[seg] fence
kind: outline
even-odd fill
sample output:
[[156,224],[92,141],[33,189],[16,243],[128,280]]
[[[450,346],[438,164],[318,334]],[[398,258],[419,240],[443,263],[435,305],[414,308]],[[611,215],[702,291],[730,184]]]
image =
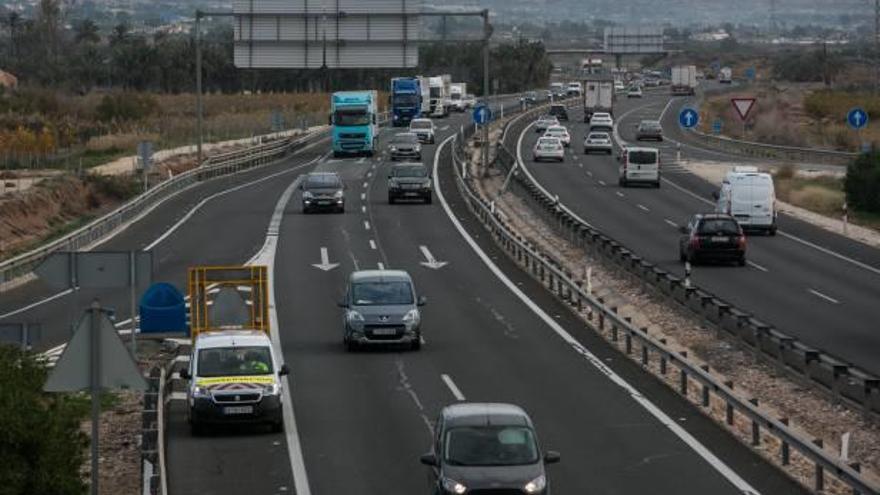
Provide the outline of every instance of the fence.
[[[638,328],[599,298],[585,291],[581,283],[544,253],[517,234],[496,211],[490,202],[476,194],[462,175],[459,164],[453,163],[457,187],[469,208],[488,230],[498,245],[525,270],[561,299],[579,312],[585,312],[594,329],[614,342],[624,339],[625,352],[630,355],[639,349],[641,365],[648,367],[653,357],[663,376],[678,372],[679,394],[687,396],[694,384],[700,391],[702,408],[709,408],[713,398],[724,403],[726,425],[733,426],[737,417],[746,419],[750,426],[752,447],[760,446],[762,434],[774,436],[779,442],[779,458],[782,465],[790,464],[792,449],[812,464],[815,491],[825,490],[826,473],[850,487],[855,495],[880,495],[880,487],[862,478],[859,464],[850,464],[823,450],[820,441],[805,437],[788,426],[788,420],[769,417],[759,409],[756,400],[747,400],[735,395],[731,382],[722,382],[711,374],[708,368],[695,365],[687,361],[687,352],[675,352],[664,341],[648,334],[648,328]],[[557,229],[582,248],[591,250],[594,255],[622,266],[631,273],[654,284],[661,281],[682,300],[700,312],[714,306],[717,324],[725,320],[746,326],[753,325],[752,320],[726,305],[699,289],[686,289],[681,280],[639,258],[619,244],[569,214],[555,198],[550,196],[525,173],[517,173],[512,169],[524,170],[503,143],[512,133],[509,123],[505,128],[496,156],[496,163],[511,173],[517,192],[525,197],[545,215]],[[766,325],[754,326],[755,352],[768,352],[771,348],[762,344],[770,342],[764,337],[777,336]],[[461,146],[473,132],[472,125],[456,139],[457,149],[453,151],[453,162],[466,163]],[[863,381],[862,390],[880,406],[874,380],[872,389]],[[821,359],[817,351],[811,351],[813,359],[805,361],[807,369]],[[844,370],[832,368],[837,385]],[[795,352],[794,339],[785,338],[789,350]],[[784,359],[785,353],[779,353],[779,358]],[[736,318],[724,317],[732,313]]]

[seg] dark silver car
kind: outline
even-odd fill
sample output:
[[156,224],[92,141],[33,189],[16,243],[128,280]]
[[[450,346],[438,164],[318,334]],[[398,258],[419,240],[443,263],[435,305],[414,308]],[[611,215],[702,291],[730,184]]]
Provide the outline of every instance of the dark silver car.
[[301,183],[303,213],[309,213],[322,210],[343,213],[345,209],[344,184],[340,176],[334,172],[313,172],[305,175]]
[[389,153],[391,160],[406,159],[410,160],[421,161],[421,146],[419,137],[414,133],[409,132],[405,133],[398,133],[391,138],[389,144]]
[[430,468],[431,494],[454,495],[483,493],[545,495],[550,494],[550,486],[545,471],[545,464],[559,462],[559,454],[551,451],[541,452],[532,422],[524,410],[515,405],[496,403],[459,403],[445,407],[437,421],[432,449],[419,460]]
[[645,140],[652,140],[663,141],[662,127],[659,121],[643,120],[638,126],[636,134],[636,138],[638,141]]
[[398,270],[365,270],[354,272],[350,275],[344,298],[339,304],[345,311],[343,317],[344,332],[343,341],[346,350],[351,351],[363,346],[397,344],[407,346],[414,351],[421,348],[421,316],[419,308],[426,303],[426,298],[417,296],[412,279],[407,272]]
[[388,202],[392,204],[401,199],[416,199],[421,200],[428,204],[432,204],[432,182],[426,166],[420,163],[400,163],[392,166],[388,176]]

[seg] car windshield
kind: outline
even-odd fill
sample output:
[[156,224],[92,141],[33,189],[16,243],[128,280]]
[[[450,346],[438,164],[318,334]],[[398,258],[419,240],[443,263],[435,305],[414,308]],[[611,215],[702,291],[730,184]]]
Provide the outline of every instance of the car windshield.
[[738,225],[734,220],[728,219],[703,219],[698,228],[698,233],[702,235],[727,235],[731,236],[735,235],[739,235],[739,229]]
[[352,285],[352,300],[354,305],[361,306],[394,305],[404,305],[413,304],[413,292],[410,283],[405,281],[389,281],[385,282],[360,282]]
[[636,164],[653,164],[657,163],[657,151],[630,151],[628,157],[629,163]]
[[198,377],[210,377],[256,375],[265,375],[274,373],[270,349],[264,346],[252,346],[250,347],[228,347],[203,349],[198,352],[197,373]]
[[659,130],[661,126],[658,122],[652,122],[648,121],[650,122],[642,122],[641,124],[641,128],[645,130]]
[[334,125],[339,126],[364,126],[370,124],[370,116],[367,112],[366,107],[357,107],[359,108],[345,109],[337,109],[334,115]]
[[418,143],[418,137],[413,134],[398,134],[391,139],[391,143],[396,144],[413,144]]
[[410,127],[413,129],[431,129],[432,125],[433,124],[429,121],[412,121]]
[[550,128],[546,131],[548,134],[555,135],[562,135],[566,134],[567,131],[563,128]]
[[342,186],[337,175],[324,174],[319,175],[312,175],[307,177],[305,184],[305,188],[338,188]]
[[530,428],[519,426],[474,426],[452,428],[446,433],[444,457],[448,464],[458,466],[506,466],[533,464],[539,461],[539,456],[534,434]]
[[427,177],[427,171],[426,167],[422,166],[400,166],[392,169],[392,177]]
[[609,138],[608,134],[604,133],[591,133],[588,138],[588,139],[597,140],[605,140],[609,139]]

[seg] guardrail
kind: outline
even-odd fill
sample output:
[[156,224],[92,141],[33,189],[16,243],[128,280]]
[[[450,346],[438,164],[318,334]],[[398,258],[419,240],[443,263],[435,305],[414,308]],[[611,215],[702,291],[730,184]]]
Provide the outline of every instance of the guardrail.
[[56,251],[74,251],[87,249],[98,241],[139,219],[167,200],[181,192],[201,182],[273,162],[290,152],[299,148],[319,137],[325,135],[327,131],[318,131],[307,135],[274,141],[243,149],[211,156],[198,167],[166,180],[101,217],[72,232],[35,249],[0,263],[0,289],[27,281],[32,277],[32,272],[47,256]]
[[[616,343],[623,339],[626,353],[632,356],[637,348],[641,353],[640,363],[647,368],[653,356],[662,375],[668,376],[671,367],[677,368],[680,395],[687,396],[695,385],[701,395],[701,404],[704,409],[711,407],[712,397],[724,403],[727,426],[732,428],[738,415],[749,422],[752,447],[760,446],[762,435],[769,435],[778,439],[780,462],[785,466],[792,461],[791,448],[812,463],[814,486],[815,491],[824,491],[826,473],[846,484],[854,494],[880,495],[880,487],[862,478],[858,464],[850,464],[823,450],[820,441],[806,437],[790,428],[787,419],[771,418],[759,409],[757,400],[747,400],[735,395],[731,382],[723,382],[711,374],[708,367],[694,365],[687,360],[687,352],[675,352],[664,341],[649,334],[647,328],[637,328],[629,319],[619,315],[616,308],[608,307],[602,299],[586,292],[583,283],[522,237],[497,214],[492,203],[476,194],[462,174],[460,165],[466,162],[461,146],[474,131],[471,125],[456,141],[453,153],[453,165],[457,187],[466,204],[492,235],[495,241],[516,262],[554,294],[580,313],[584,313],[594,329]],[[555,226],[568,234],[570,239],[582,247],[591,247],[595,254],[623,265],[629,272],[642,276],[656,277],[662,271],[626,250],[622,246],[567,214],[555,199],[544,196],[540,189],[523,174],[512,173],[514,183],[548,215],[556,220]],[[515,163],[501,141],[495,162],[509,169]],[[681,287],[681,282],[665,272],[664,277]],[[698,299],[701,305],[707,300],[702,294]],[[509,135],[507,124],[502,139]]]
[[717,151],[750,157],[811,164],[823,164],[845,166],[858,156],[858,153],[810,148],[803,148],[762,143],[740,140],[707,134],[692,129],[686,134],[698,142]]

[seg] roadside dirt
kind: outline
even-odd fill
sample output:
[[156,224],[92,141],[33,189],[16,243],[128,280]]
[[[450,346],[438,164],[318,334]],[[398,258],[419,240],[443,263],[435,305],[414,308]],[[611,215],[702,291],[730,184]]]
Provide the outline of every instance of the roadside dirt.
[[[844,405],[834,404],[825,396],[758,360],[753,353],[740,347],[733,341],[718,335],[683,308],[673,305],[614,266],[592,258],[583,251],[559,236],[516,195],[506,192],[496,202],[496,208],[522,236],[560,262],[573,274],[584,274],[590,267],[593,293],[605,300],[606,304],[618,307],[621,314],[630,317],[638,327],[647,327],[650,334],[665,339],[672,348],[687,351],[690,361],[698,365],[706,364],[717,378],[733,382],[735,392],[745,399],[756,399],[761,408],[773,417],[785,418],[808,438],[822,439],[827,452],[840,453],[842,435],[849,434],[849,461],[860,463],[863,471],[876,480],[880,469],[880,427],[877,423],[865,420],[860,412]],[[807,486],[811,486],[814,474],[813,466],[792,450],[792,462],[784,471]],[[772,435],[762,432],[760,446],[756,449],[767,459],[778,466],[780,443]],[[484,197],[497,198],[504,176],[494,170],[477,185]],[[746,445],[751,441],[751,422],[737,414],[731,432]],[[721,425],[725,424],[725,403],[718,399],[712,399],[709,407],[700,410]],[[676,373],[660,374],[658,360],[653,359],[648,368],[659,379],[675,390],[679,386]],[[826,473],[826,493],[851,493],[841,483]],[[690,401],[700,408],[701,390],[692,380],[689,392]],[[473,168],[471,177],[479,177],[479,170]],[[636,361],[641,355],[636,352],[629,356]],[[587,322],[587,313],[578,313]],[[622,350],[622,340],[615,345]]]

